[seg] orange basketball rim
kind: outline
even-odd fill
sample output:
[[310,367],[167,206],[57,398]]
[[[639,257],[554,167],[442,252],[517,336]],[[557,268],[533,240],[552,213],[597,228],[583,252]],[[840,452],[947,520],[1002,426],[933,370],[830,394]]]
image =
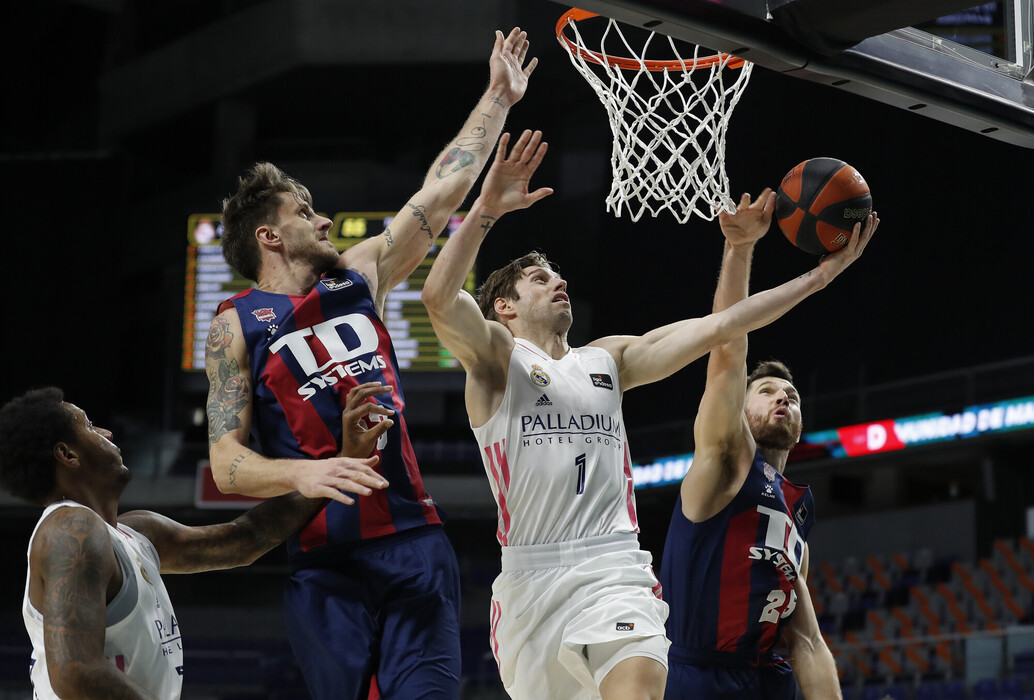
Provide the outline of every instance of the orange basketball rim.
[[575,8],[572,8],[561,16],[556,25],[556,36],[561,45],[572,54],[600,65],[607,65],[628,70],[640,70],[645,69],[652,72],[669,71],[709,67],[725,63],[725,68],[734,69],[741,68],[747,60],[719,52],[714,55],[681,60],[656,60],[627,58],[608,55],[580,46],[566,35],[565,30],[569,23],[597,17],[599,14]]

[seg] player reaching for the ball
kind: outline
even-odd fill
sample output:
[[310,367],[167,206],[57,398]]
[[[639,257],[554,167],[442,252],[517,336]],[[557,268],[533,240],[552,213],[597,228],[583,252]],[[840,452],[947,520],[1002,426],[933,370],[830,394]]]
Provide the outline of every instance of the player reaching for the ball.
[[[788,455],[802,431],[800,399],[786,365],[773,361],[761,363],[748,378],[746,368],[747,338],[743,335],[710,351],[706,385],[694,427],[694,456],[673,515],[662,561],[661,580],[670,612],[665,628],[671,643],[666,698],[693,698],[703,700],[790,700],[796,697],[795,673],[807,700],[841,698],[836,666],[819,630],[806,584],[809,557],[805,540],[814,521],[815,510],[810,489],[793,484],[782,476]],[[752,249],[767,227],[750,228],[730,225],[731,216],[719,217],[727,240],[712,312],[720,314],[747,301]],[[867,216],[864,230],[857,223],[844,251],[865,244],[880,222],[874,211]],[[783,660],[771,651],[782,636],[792,658]],[[827,256],[819,268],[842,253]]]
[[[875,227],[875,218],[841,251],[826,257],[813,271],[707,317],[679,321],[638,336],[610,336],[576,349],[566,343],[573,316],[566,283],[541,253],[531,253],[490,274],[476,301],[462,289],[483,239],[501,215],[529,206],[551,192],[547,187],[528,193],[529,181],[547,151],[540,132],[525,131],[507,155],[510,135],[503,135],[478,200],[436,260],[424,286],[423,298],[437,335],[466,369],[465,403],[499,509],[497,537],[502,545],[502,572],[492,588],[492,646],[506,690],[514,698],[660,698],[666,681],[667,647],[663,626],[668,607],[660,600],[649,553],[639,549],[630,460],[621,413],[622,391],[665,378],[710,350],[770,322],[831,281],[861,254]],[[735,213],[723,215],[721,225],[756,240],[770,227],[774,196],[768,189],[754,202],[745,194]]]

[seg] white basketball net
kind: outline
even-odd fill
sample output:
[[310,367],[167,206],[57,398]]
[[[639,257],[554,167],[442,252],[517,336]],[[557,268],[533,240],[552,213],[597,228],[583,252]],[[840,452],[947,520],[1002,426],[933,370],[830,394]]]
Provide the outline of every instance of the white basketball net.
[[[645,210],[655,217],[666,208],[683,224],[694,213],[707,220],[713,220],[722,208],[734,213],[737,207],[729,194],[729,182],[725,170],[726,134],[730,118],[753,69],[749,61],[726,76],[726,66],[737,58],[724,53],[713,65],[696,67],[700,46],[694,47],[692,59],[683,59],[670,37],[665,37],[680,65],[674,70],[649,71],[643,57],[657,33],[651,32],[640,52],[632,49],[615,20],[609,20],[600,43],[601,49],[589,51],[573,20],[567,24],[573,30],[572,42],[581,50],[575,51],[561,40],[573,64],[593,88],[608,113],[614,139],[611,159],[613,178],[606,205],[619,218],[625,205],[632,220],[637,222]],[[606,47],[611,34],[638,64],[638,70],[598,63],[593,52],[609,58]]]

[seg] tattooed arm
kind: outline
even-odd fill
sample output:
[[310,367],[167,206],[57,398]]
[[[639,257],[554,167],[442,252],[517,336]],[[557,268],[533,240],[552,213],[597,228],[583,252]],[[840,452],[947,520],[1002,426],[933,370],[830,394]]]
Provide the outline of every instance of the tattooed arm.
[[441,341],[460,361],[466,371],[465,406],[473,426],[483,425],[500,406],[506,387],[506,371],[514,343],[512,334],[499,322],[487,320],[472,297],[462,287],[475,261],[483,241],[500,216],[516,210],[526,208],[552,193],[552,188],[541,188],[529,193],[530,179],[544,158],[547,148],[541,133],[526,130],[508,152],[510,134],[503,134],[499,141],[494,161],[485,179],[481,192],[466,218],[442,249],[426,279],[422,295],[433,329]]
[[56,510],[41,525],[33,541],[30,553],[30,601],[44,616],[44,644],[50,684],[60,698],[134,699],[153,698],[146,690],[129,681],[126,676],[104,657],[106,606],[122,586],[122,572],[115,557],[107,528],[101,518],[89,509],[68,507]]
[[326,499],[309,499],[295,493],[266,500],[232,521],[220,524],[193,527],[184,525],[159,514],[149,511],[132,511],[119,516],[118,520],[146,536],[152,543],[160,556],[162,573],[190,573],[249,565],[303,527],[326,503]]
[[254,398],[254,390],[250,365],[239,317],[235,308],[230,308],[213,319],[206,347],[206,371],[210,382],[207,407],[210,447],[210,460],[213,476],[220,491],[264,498],[286,494],[296,491],[309,498],[330,498],[350,506],[355,501],[343,491],[367,495],[375,488],[382,489],[388,484],[372,467],[377,458],[359,459],[340,457],[319,460],[301,459],[269,459],[248,448]]
[[367,279],[378,311],[383,317],[383,304],[388,292],[408,277],[422,261],[451,216],[461,205],[489,159],[510,108],[523,97],[530,76],[538,61],[534,57],[524,66],[529,46],[525,33],[515,28],[505,37],[498,30],[490,60],[490,82],[488,88],[454,139],[447,144],[427,173],[422,187],[402,208],[382,234],[356,245],[342,254],[339,267],[355,269]]

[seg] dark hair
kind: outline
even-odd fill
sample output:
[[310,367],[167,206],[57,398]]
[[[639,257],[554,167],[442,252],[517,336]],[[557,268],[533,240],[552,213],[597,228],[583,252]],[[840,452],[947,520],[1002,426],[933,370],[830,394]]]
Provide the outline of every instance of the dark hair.
[[768,360],[759,362],[747,378],[746,388],[749,388],[753,382],[765,377],[774,377],[782,379],[793,384],[793,378],[790,369],[783,362],[776,360]]
[[499,298],[514,300],[520,299],[516,289],[516,283],[522,278],[524,268],[532,266],[540,266],[555,271],[554,266],[548,260],[545,255],[537,251],[532,251],[520,258],[510,261],[507,265],[492,272],[476,292],[476,299],[479,307],[486,319],[499,321],[499,319],[494,309],[494,301]]
[[254,165],[245,175],[238,178],[238,190],[234,195],[222,201],[222,223],[224,230],[221,240],[223,255],[229,265],[246,278],[256,282],[261,265],[261,259],[259,245],[254,236],[255,230],[261,226],[279,222],[278,210],[281,204],[280,193],[286,193],[295,196],[312,205],[311,194],[302,184],[284,173],[271,163],[261,162]]
[[18,497],[42,506],[56,486],[54,447],[58,442],[76,443],[77,433],[72,415],[63,403],[64,395],[60,388],[47,387],[30,391],[10,401],[0,409],[0,487]]

